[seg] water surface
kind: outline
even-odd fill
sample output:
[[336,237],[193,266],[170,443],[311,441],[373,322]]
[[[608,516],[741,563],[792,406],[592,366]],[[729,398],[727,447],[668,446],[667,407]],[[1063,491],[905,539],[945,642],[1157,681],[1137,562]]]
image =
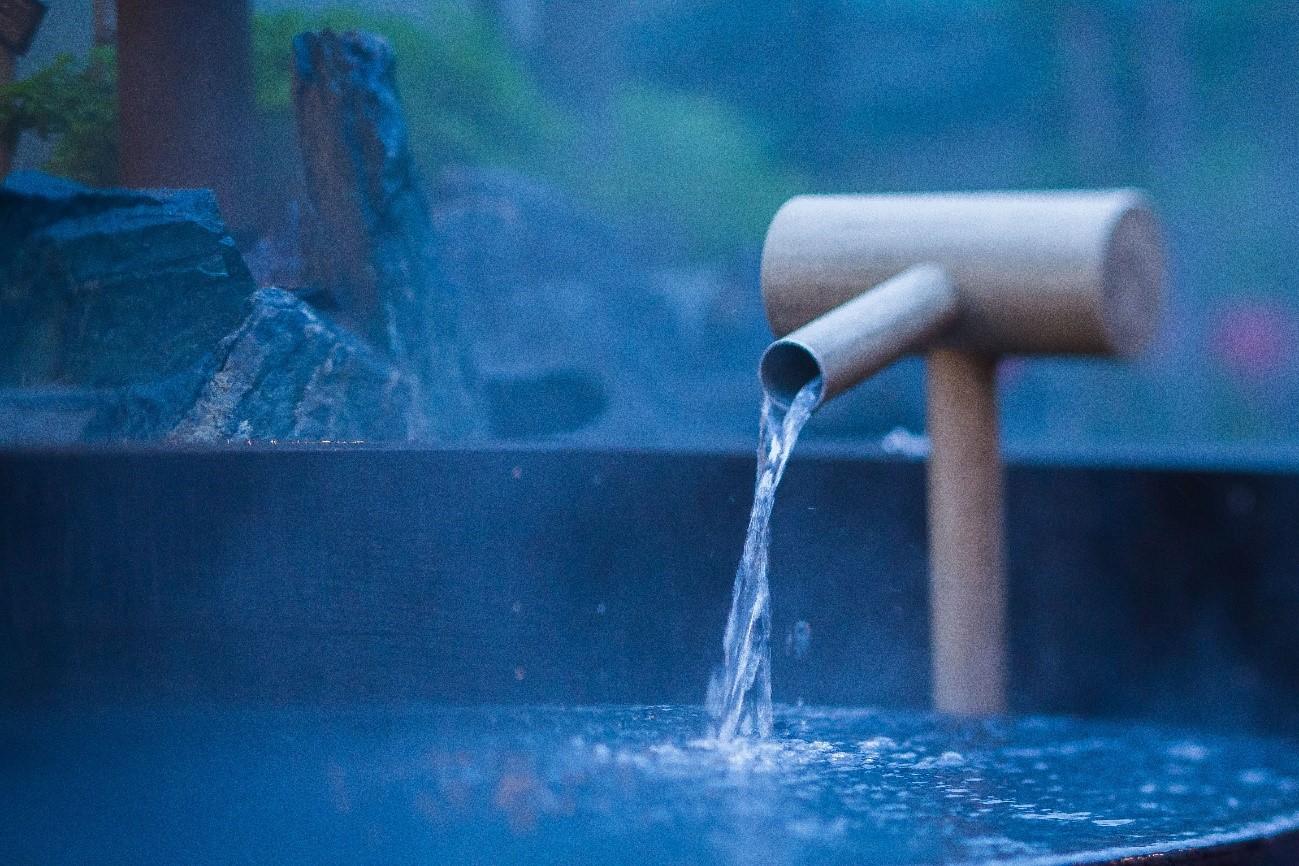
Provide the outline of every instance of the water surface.
[[776,707],[771,739],[715,740],[706,710],[696,707],[426,708],[259,710],[137,708],[10,714],[0,724],[0,847],[15,863],[132,862],[714,863],[1039,864],[1094,862],[1132,853],[1188,848],[1299,827],[1299,757],[1283,743],[1041,719],[965,721],[925,715]]

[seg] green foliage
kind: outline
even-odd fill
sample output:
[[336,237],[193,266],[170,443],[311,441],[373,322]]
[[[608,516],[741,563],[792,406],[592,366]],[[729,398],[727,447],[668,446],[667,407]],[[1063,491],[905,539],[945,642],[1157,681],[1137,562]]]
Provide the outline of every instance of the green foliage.
[[[683,227],[695,253],[704,256],[727,253],[741,245],[758,243],[772,212],[798,184],[768,157],[765,141],[733,110],[715,99],[639,87],[617,97],[605,127],[584,134],[580,122],[547,99],[492,26],[467,7],[442,3],[426,7],[435,20],[403,18],[343,9],[313,14],[295,10],[257,16],[254,26],[255,91],[262,111],[279,112],[291,110],[292,59],[289,47],[296,33],[328,27],[339,31],[364,30],[384,35],[392,43],[397,59],[397,82],[407,114],[413,152],[427,171],[448,164],[507,166],[547,177],[616,218],[655,212]],[[585,149],[586,136],[610,135],[613,139]]]
[[[682,227],[692,253],[702,257],[728,254],[741,246],[758,244],[770,215],[801,183],[771,158],[769,144],[736,110],[714,98],[640,86],[624,91],[598,120],[586,125],[548,100],[494,28],[471,8],[450,2],[427,5],[423,18],[398,17],[342,8],[316,13],[296,10],[257,15],[254,20],[253,66],[256,101],[263,116],[287,115],[292,109],[292,40],[297,33],[325,28],[377,32],[391,41],[397,58],[397,83],[406,110],[413,153],[427,172],[451,164],[509,167],[548,178],[617,220],[650,215]],[[30,77],[0,90],[0,133],[12,138],[27,130],[56,142],[46,170],[93,184],[110,184],[116,176],[115,62],[111,49],[98,49],[82,67],[67,55]]]
[[292,40],[297,33],[329,27],[337,31],[363,30],[383,35],[393,46],[397,60],[397,83],[406,111],[415,158],[429,168],[451,163],[510,166],[532,170],[549,150],[560,145],[570,132],[564,115],[549,105],[494,29],[470,9],[457,4],[439,3],[425,7],[434,20],[406,18],[344,9],[315,13],[288,11],[256,16],[254,34],[255,85],[259,106],[266,111],[287,111],[291,108]]
[[743,244],[758,244],[773,213],[802,184],[770,159],[763,138],[745,123],[744,119],[720,101],[707,97],[636,87],[617,96],[611,111],[612,141],[593,165],[583,167],[582,176],[570,183],[611,214],[655,213],[683,227],[696,255],[704,257],[727,254]]
[[92,185],[109,185],[114,182],[117,170],[116,81],[115,55],[111,48],[95,48],[85,63],[79,66],[71,55],[61,55],[47,67],[24,79],[0,87],[0,134],[11,148],[23,132],[31,132],[45,139],[54,139],[53,151],[45,166],[46,170]]

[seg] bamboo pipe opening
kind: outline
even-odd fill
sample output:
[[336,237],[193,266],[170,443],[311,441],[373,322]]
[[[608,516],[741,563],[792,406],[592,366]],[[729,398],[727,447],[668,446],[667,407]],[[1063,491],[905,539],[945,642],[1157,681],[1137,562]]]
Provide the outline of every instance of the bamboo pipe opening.
[[764,389],[774,402],[786,408],[807,383],[819,378],[823,381],[815,404],[819,405],[822,401],[824,386],[824,371],[813,350],[798,341],[787,338],[772,343],[764,353],[760,362],[760,376]]

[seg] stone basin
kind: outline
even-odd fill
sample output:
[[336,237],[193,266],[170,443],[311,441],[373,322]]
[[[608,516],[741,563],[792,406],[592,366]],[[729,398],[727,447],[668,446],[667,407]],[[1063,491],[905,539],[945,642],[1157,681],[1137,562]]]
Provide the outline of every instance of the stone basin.
[[1289,574],[1297,552],[1288,520],[1299,490],[1287,465],[1198,465],[1017,461],[1009,476],[1013,719],[963,722],[928,714],[922,466],[911,460],[812,448],[794,457],[774,519],[772,566],[776,739],[721,748],[707,742],[700,702],[719,639],[751,491],[753,457],[745,452],[547,448],[423,449],[293,445],[238,448],[123,448],[9,451],[0,454],[0,687],[0,844],[21,862],[253,860],[487,862],[1293,863],[1299,763],[1293,743],[1296,641]]

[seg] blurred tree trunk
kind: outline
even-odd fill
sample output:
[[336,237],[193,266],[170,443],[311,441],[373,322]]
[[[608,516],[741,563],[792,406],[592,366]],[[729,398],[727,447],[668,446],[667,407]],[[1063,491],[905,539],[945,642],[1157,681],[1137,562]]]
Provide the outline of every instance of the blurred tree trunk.
[[[0,133],[0,181],[7,175],[12,165],[13,151],[16,145],[16,141],[10,141],[6,135]],[[0,87],[14,80],[16,62],[16,58],[4,47],[0,47]]]
[[825,87],[834,56],[837,9],[833,0],[803,0],[790,6],[791,26],[787,36],[793,49],[792,62],[783,70],[783,74],[797,77],[790,91],[799,95],[789,108],[796,118],[794,139],[789,145],[804,164],[818,171],[825,171],[842,158],[842,154],[834,150],[835,135],[827,128]]
[[116,0],[93,0],[92,10],[93,28],[93,45],[98,46],[111,46],[116,44],[117,20],[117,9]]
[[619,40],[618,24],[626,12],[616,0],[552,0],[541,7],[539,19],[536,23],[539,42],[535,68],[538,78],[553,96],[578,109],[599,112],[606,106],[626,77]]
[[538,23],[541,11],[541,3],[537,0],[480,0],[479,6],[480,12],[505,38],[507,42],[513,49],[526,55],[530,54],[538,35]]
[[120,149],[120,180],[125,185],[147,187],[204,187],[214,189],[225,218],[236,228],[249,228],[256,212],[253,171],[254,108],[251,63],[251,24],[249,0],[189,0],[183,3],[164,0],[119,0],[117,7]]

